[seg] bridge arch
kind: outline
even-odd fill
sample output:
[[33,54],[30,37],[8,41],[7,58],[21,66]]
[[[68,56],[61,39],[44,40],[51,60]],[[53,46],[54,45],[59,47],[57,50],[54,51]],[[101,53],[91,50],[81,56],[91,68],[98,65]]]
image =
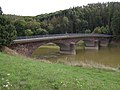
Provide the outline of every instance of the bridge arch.
[[76,42],[76,46],[78,44],[82,44],[82,47],[85,49],[97,49],[98,50],[100,46],[100,41],[101,40],[92,38],[90,39],[88,38],[84,38],[79,40]]
[[53,55],[54,53],[58,53],[60,50],[60,46],[56,45],[58,44],[53,43],[49,42],[51,43],[47,43],[37,47],[34,51],[33,49],[32,56],[33,57],[39,57],[37,58],[42,57],[48,55]]
[[58,40],[53,41],[55,40],[51,41],[44,41],[40,42],[42,41],[38,42],[32,42],[24,43],[14,44],[10,46],[9,47],[19,53],[19,54],[31,57],[32,53],[39,47],[48,43],[53,43],[57,45],[58,47],[59,45],[59,51],[60,53],[69,54],[75,54],[75,46],[74,48],[75,43],[73,41],[72,43],[68,42],[64,41],[66,42],[62,42]]
[[76,43],[76,49],[85,49],[85,44],[84,40],[78,40]]

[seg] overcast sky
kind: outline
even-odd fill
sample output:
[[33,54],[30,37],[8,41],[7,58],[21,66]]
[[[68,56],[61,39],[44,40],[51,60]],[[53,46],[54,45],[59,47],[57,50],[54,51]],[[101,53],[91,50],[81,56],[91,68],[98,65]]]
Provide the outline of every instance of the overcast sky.
[[13,14],[18,15],[29,16],[33,16],[46,13],[55,12],[55,11],[67,9],[74,6],[80,6],[87,5],[89,3],[105,2],[116,1],[120,1],[120,0],[0,0],[0,6],[1,6],[4,13],[5,14]]

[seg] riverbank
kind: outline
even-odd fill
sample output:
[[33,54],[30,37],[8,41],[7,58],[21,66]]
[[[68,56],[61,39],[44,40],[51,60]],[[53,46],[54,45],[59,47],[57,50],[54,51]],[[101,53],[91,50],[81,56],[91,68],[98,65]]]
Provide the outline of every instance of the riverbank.
[[120,88],[120,80],[119,75],[120,77],[120,72],[105,70],[98,69],[92,68],[88,68],[78,67],[68,66],[61,64],[50,64],[43,62],[18,56],[11,56],[6,54],[0,53],[0,90],[119,90]]

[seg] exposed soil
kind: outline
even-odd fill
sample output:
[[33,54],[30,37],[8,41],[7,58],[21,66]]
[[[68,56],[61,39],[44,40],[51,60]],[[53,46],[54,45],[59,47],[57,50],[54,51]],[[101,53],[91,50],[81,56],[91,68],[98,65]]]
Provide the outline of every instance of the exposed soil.
[[2,51],[3,52],[10,55],[19,55],[17,52],[5,46],[6,47],[4,47],[1,49]]

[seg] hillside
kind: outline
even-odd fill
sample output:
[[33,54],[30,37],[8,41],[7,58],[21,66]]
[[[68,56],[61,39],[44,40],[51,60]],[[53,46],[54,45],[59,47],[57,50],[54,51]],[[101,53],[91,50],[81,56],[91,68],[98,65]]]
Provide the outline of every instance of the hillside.
[[85,6],[82,6],[70,8],[65,10],[57,11],[53,13],[43,14],[32,17],[30,16],[25,16],[7,15],[4,16],[8,17],[12,21],[15,27],[17,32],[17,36],[24,36],[37,35],[52,34],[56,34],[73,33],[95,33],[110,34],[114,35],[116,38],[120,38],[120,2],[109,2],[105,3],[92,3]]
[[90,69],[86,68],[79,67],[67,66],[60,64],[50,64],[42,62],[35,60],[25,58],[17,56],[12,56],[1,53],[0,54],[0,90],[120,90],[120,72],[103,70],[91,68]]

